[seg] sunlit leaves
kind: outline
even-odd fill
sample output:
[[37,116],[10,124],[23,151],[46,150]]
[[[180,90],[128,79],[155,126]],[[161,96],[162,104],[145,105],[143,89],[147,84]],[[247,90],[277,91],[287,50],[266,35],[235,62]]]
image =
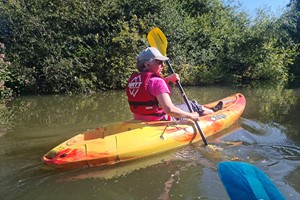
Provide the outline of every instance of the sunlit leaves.
[[[297,52],[297,46],[295,36],[297,32],[297,13],[289,13],[284,17],[276,19],[262,11],[253,22],[246,14],[217,0],[190,0],[186,1],[176,0],[157,0],[153,1],[121,0],[102,1],[96,0],[33,0],[31,1],[9,1],[0,3],[0,41],[5,42],[7,47],[7,56],[15,67],[9,71],[14,77],[9,84],[19,92],[56,93],[85,92],[89,93],[99,90],[124,89],[128,76],[135,70],[135,58],[142,49],[148,46],[146,35],[152,27],[160,27],[168,39],[168,46],[167,53],[170,58],[176,72],[182,76],[182,83],[194,85],[206,83],[230,82],[236,84],[240,84],[246,81],[266,79],[279,82],[285,82],[291,77],[290,73],[298,70],[290,70]],[[25,79],[31,84],[23,84]]]

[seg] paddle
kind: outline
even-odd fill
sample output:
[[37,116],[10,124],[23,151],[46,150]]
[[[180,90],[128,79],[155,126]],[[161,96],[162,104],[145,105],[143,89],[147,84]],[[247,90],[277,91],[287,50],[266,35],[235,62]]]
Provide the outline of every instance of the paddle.
[[231,200],[238,200],[242,199],[253,200],[261,199],[266,200],[281,200],[285,199],[281,193],[267,176],[259,169],[253,165],[241,162],[233,162],[229,161],[227,162],[220,162],[218,165],[218,170],[220,178]]
[[[163,32],[158,28],[154,28],[149,32],[147,37],[148,39],[148,41],[151,47],[155,47],[156,48],[160,51],[162,55],[166,56],[167,44],[167,39]],[[192,106],[191,106],[189,101],[184,91],[182,86],[179,81],[176,81],[177,85],[178,86],[186,104],[190,112],[193,112]],[[205,145],[207,145],[208,144],[204,135],[197,120],[194,121],[196,126]],[[170,72],[173,74],[175,73],[168,59],[166,62]]]

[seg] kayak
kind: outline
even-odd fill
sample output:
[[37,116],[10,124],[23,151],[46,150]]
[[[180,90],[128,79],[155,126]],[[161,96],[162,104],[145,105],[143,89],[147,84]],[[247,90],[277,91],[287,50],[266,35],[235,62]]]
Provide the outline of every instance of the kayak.
[[[119,122],[106,125],[81,133],[62,143],[51,150],[43,156],[42,161],[47,165],[56,168],[73,168],[95,166],[116,164],[117,163],[136,159],[166,151],[196,142],[201,141],[201,137],[193,121],[188,120],[174,121],[146,121],[128,120],[130,121]],[[238,93],[220,100],[204,105],[209,108],[215,106],[219,101],[223,101],[223,109],[209,115],[199,117],[199,124],[206,138],[211,136],[227,128],[236,122],[242,114],[246,104],[246,99],[242,94]]]
[[248,163],[240,162],[225,161],[218,164],[218,170],[220,178],[225,188],[227,193],[231,200],[238,200],[242,199],[253,200],[261,199],[266,200],[285,200],[285,198],[275,185],[265,173],[258,168]]
[[[128,161],[159,153],[193,143],[201,141],[201,137],[193,121],[189,120],[173,121],[145,121],[129,120],[110,124],[87,131],[77,135],[58,145],[43,156],[42,161],[47,165],[56,168],[72,168],[98,166],[115,164],[121,162]],[[203,106],[210,108],[216,105],[219,101],[223,101],[223,109],[209,115],[199,117],[199,125],[206,138],[209,137],[227,128],[236,122],[242,114],[246,104],[246,99],[241,93],[237,93],[218,101],[206,104]]]

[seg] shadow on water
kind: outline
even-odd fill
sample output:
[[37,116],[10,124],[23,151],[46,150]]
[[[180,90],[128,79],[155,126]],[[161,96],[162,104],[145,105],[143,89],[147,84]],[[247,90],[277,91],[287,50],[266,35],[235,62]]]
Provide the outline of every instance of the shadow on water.
[[[242,117],[236,124],[208,139],[210,145],[205,148],[201,142],[161,154],[126,163],[120,163],[114,166],[101,167],[67,170],[55,170],[43,165],[40,159],[48,151],[63,141],[87,129],[113,122],[126,120],[131,118],[124,92],[120,91],[109,92],[87,96],[81,95],[31,96],[18,98],[6,103],[1,107],[0,148],[0,199],[81,199],[144,199],[229,199],[218,176],[217,165],[220,161],[231,160],[245,161],[258,167],[268,175],[287,199],[299,199],[300,185],[298,181],[300,177],[300,150],[299,117],[300,105],[299,101],[300,91],[296,89],[287,89],[275,87],[245,88],[207,87],[202,88],[196,87],[185,88],[188,97],[199,102],[207,102],[221,98],[240,91],[246,96],[247,106]],[[180,98],[174,91],[174,102],[180,102]]]

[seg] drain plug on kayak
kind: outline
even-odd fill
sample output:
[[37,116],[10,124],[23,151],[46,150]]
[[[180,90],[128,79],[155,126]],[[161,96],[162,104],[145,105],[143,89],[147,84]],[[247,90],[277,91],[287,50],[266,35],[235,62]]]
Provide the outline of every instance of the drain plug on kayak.
[[62,154],[58,157],[63,158],[67,156],[66,153],[64,153]]

